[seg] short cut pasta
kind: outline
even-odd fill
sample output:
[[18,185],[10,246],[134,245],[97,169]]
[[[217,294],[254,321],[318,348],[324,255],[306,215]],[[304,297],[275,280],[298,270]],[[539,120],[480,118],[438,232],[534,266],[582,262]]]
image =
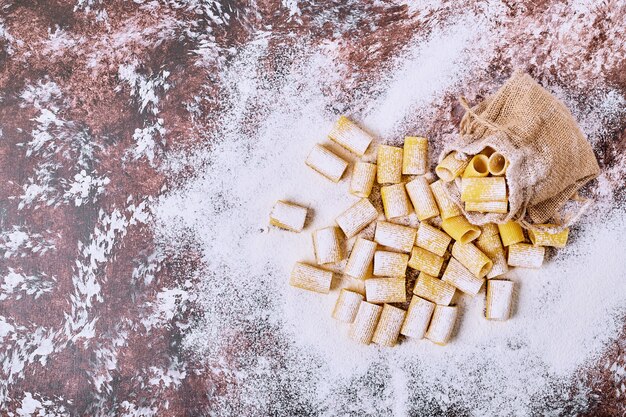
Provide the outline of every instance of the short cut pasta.
[[381,194],[385,216],[388,219],[392,219],[408,215],[411,210],[410,204],[405,189],[404,184],[398,184],[390,185],[381,187]]
[[454,239],[462,243],[470,243],[480,236],[481,230],[478,226],[472,225],[464,216],[460,215],[443,220],[441,226],[444,231]]
[[498,228],[495,224],[491,223],[482,226],[482,233],[476,241],[475,243],[478,249],[479,249],[493,261],[493,267],[485,277],[489,279],[503,275],[509,270],[503,246],[502,245],[499,233]]
[[402,171],[403,149],[397,147],[385,145],[379,145],[377,156],[377,182],[380,184],[399,184],[402,180]]
[[396,278],[372,278],[365,280],[366,298],[368,302],[375,303],[401,303],[406,302],[406,281],[404,277]]
[[461,201],[466,202],[482,202],[507,201],[506,180],[502,177],[470,177],[462,179]]
[[469,162],[468,158],[464,158],[456,152],[452,152],[447,155],[435,169],[437,176],[446,182],[450,182],[463,173]]
[[418,296],[413,296],[406,314],[405,319],[400,331],[400,334],[417,339],[422,339],[426,331],[435,308],[435,304]]
[[435,217],[439,215],[439,209],[436,202],[429,184],[425,177],[420,176],[407,183],[405,187],[417,216],[420,221],[426,220]]
[[431,184],[430,187],[439,208],[440,216],[444,220],[451,217],[455,217],[461,215],[462,213],[460,209],[449,196],[443,187],[444,187],[442,180],[438,180]]
[[348,238],[351,238],[375,220],[378,216],[378,212],[369,200],[364,197],[336,218],[336,222]]
[[488,167],[488,157],[484,155],[479,154],[472,157],[468,165],[465,169],[463,173],[463,178],[476,177],[485,177],[489,174]]
[[428,139],[421,137],[405,137],[403,152],[402,174],[407,175],[422,175],[427,172],[428,158]]
[[413,247],[408,264],[410,267],[421,272],[434,276],[438,276],[443,264],[444,258],[433,253],[425,249],[418,247]]
[[346,275],[359,279],[365,279],[365,278],[370,270],[376,249],[376,243],[361,237],[357,237],[344,271]]
[[373,336],[372,341],[380,346],[393,347],[396,343],[406,314],[405,310],[386,304],[384,306]]
[[510,245],[508,249],[508,259],[507,261],[509,266],[523,267],[528,268],[540,268],[543,262],[545,254],[545,248],[524,243],[515,243],[517,244]]
[[432,318],[428,329],[426,333],[425,337],[434,343],[439,345],[443,345],[447,344],[451,337],[458,315],[458,306],[445,306],[437,305],[434,310]]
[[512,281],[504,280],[494,280],[496,279],[487,281],[487,289],[485,315],[488,320],[508,320],[510,316],[514,289],[514,284]]
[[489,156],[488,165],[488,169],[490,173],[494,176],[501,176],[505,174],[509,164],[509,162],[505,156],[498,152],[494,152]]
[[353,323],[350,330],[350,338],[359,343],[369,345],[371,342],[373,335],[381,314],[383,307],[381,306],[363,301],[360,305]]
[[305,162],[307,166],[308,166],[322,175],[334,182],[339,182],[349,163],[322,145],[316,144],[310,152]]
[[497,213],[504,214],[508,212],[508,201],[493,201],[473,202],[465,202],[465,210],[468,212],[493,213]]
[[414,287],[413,293],[418,296],[439,305],[449,305],[452,300],[455,293],[455,287],[437,278],[422,272],[420,273]]
[[356,316],[359,307],[364,298],[362,294],[351,291],[345,289],[341,289],[336,303],[332,313],[332,317],[333,319],[347,323],[352,323]]
[[374,258],[374,267],[373,272],[375,276],[392,277],[405,277],[409,255],[402,253],[383,251],[376,251]]
[[376,225],[374,240],[381,245],[405,252],[410,252],[416,238],[417,230],[413,228],[379,220]]
[[503,246],[507,247],[513,244],[517,243],[524,242],[525,239],[522,227],[516,222],[512,221],[502,224],[498,224],[498,227]]
[[452,239],[448,234],[424,222],[421,222],[417,231],[415,242],[416,246],[423,248],[439,256],[444,256]]
[[[565,247],[568,239],[569,229],[570,228],[566,228],[561,231],[557,233],[550,233],[546,231],[528,229],[528,233],[529,237],[533,245],[540,246],[547,246],[552,247],[561,248]],[[556,227],[552,224],[543,224],[541,225],[536,225],[539,227]]]
[[327,294],[329,293],[332,279],[332,272],[321,269],[304,263],[299,262],[295,264],[290,277],[290,285],[298,288],[320,293]]
[[363,156],[373,139],[371,135],[370,135],[346,117],[341,115],[329,134],[329,138],[348,150],[360,156]]
[[338,262],[345,258],[345,255],[341,239],[341,233],[337,227],[333,226],[317,230],[313,233],[313,243],[316,260],[319,265]]
[[465,293],[474,296],[479,292],[484,282],[484,278],[478,278],[454,258],[451,258],[442,276],[442,281],[446,282]]
[[493,262],[481,251],[473,244],[471,243],[464,244],[457,241],[452,245],[452,256],[456,259],[473,274],[478,278],[483,278],[490,271],[493,266]]
[[365,162],[356,162],[354,166],[350,184],[350,193],[358,197],[366,198],[370,195],[376,176],[376,166],[377,165]]
[[296,232],[300,232],[304,227],[307,214],[307,208],[291,203],[279,200],[274,205],[270,214],[270,224],[277,227]]

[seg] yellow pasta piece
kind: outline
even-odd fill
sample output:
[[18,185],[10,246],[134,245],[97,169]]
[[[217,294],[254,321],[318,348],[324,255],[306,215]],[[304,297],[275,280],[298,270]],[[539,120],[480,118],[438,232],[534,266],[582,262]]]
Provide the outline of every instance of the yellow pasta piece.
[[336,227],[333,226],[317,230],[313,233],[313,239],[314,251],[317,263],[321,265],[322,264],[333,263],[338,262],[345,258],[345,255],[340,237],[340,230]]
[[418,247],[413,247],[411,254],[411,258],[409,259],[408,266],[421,272],[434,276],[438,276],[443,264],[444,258],[433,253],[425,249]]
[[375,303],[401,303],[406,301],[406,281],[404,277],[395,277],[391,278],[372,278],[365,280],[366,298],[368,302]]
[[423,338],[426,331],[435,308],[435,304],[417,296],[413,296],[400,331],[402,335],[418,339]]
[[391,219],[408,215],[411,210],[404,184],[395,184],[381,187],[381,195],[385,216],[387,219]]
[[364,279],[372,264],[372,262],[376,249],[376,243],[366,239],[359,237],[356,240],[349,258],[344,271],[345,274],[358,279]]
[[335,154],[324,146],[317,144],[310,152],[305,162],[310,167],[327,178],[334,182],[338,182],[341,178],[349,163]]
[[495,176],[501,176],[505,174],[509,164],[509,162],[505,156],[498,152],[493,152],[489,157],[488,165],[488,169],[491,174]]
[[422,272],[420,273],[414,287],[413,294],[439,305],[449,305],[455,293],[455,287],[437,278]]
[[329,138],[348,150],[360,156],[363,156],[373,139],[373,138],[345,116],[340,116],[340,117],[329,134]]
[[296,232],[300,232],[304,227],[307,212],[307,208],[291,203],[279,200],[274,205],[270,214],[270,224],[277,227]]
[[428,139],[421,137],[405,137],[403,152],[402,174],[407,175],[422,175],[427,172],[428,156]]
[[[545,231],[531,230],[529,228],[528,233],[529,237],[533,245],[542,246],[548,246],[552,247],[561,248],[565,247],[568,239],[569,228],[564,228],[561,232],[555,233],[550,233]],[[554,227],[557,225],[549,224],[545,224],[541,225],[536,225],[539,226]]]
[[374,240],[381,245],[405,252],[410,252],[415,240],[417,230],[413,228],[383,221],[377,221]]
[[361,294],[351,291],[342,288],[332,313],[332,317],[337,320],[348,323],[352,323],[354,321],[360,305],[364,298]]
[[431,190],[439,208],[440,215],[442,219],[446,219],[452,217],[458,216],[462,214],[460,209],[449,196],[444,188],[443,180],[438,180],[430,185]]
[[379,184],[397,184],[401,182],[402,178],[402,169],[403,149],[397,147],[385,145],[379,145],[377,157],[377,180]]
[[465,202],[465,210],[469,212],[494,213],[499,213],[504,214],[508,212],[508,201],[486,201],[484,202]]
[[356,203],[336,218],[336,222],[348,238],[351,238],[371,223],[378,217],[378,213],[376,209],[368,199],[364,198]]
[[452,334],[458,315],[458,310],[457,306],[445,306],[437,305],[434,310],[432,318],[428,329],[425,335],[426,338],[439,345],[446,345]]
[[480,236],[481,232],[479,227],[471,224],[464,216],[460,215],[443,220],[441,226],[444,231],[454,239],[462,243],[467,243],[471,242]]
[[374,258],[374,266],[373,273],[375,276],[396,277],[405,277],[409,255],[400,253],[385,251],[376,251]]
[[373,336],[372,341],[377,344],[382,346],[391,347],[395,346],[406,314],[405,310],[386,304],[384,306]]
[[425,177],[421,176],[405,184],[405,187],[418,218],[421,221],[432,218],[439,215],[439,210],[431,189],[429,184]]
[[370,194],[376,177],[376,165],[374,164],[363,162],[356,162],[353,169],[353,172],[350,184],[350,193],[359,197],[367,198]]
[[506,180],[502,177],[471,177],[462,179],[462,185],[461,200],[464,202],[480,202],[503,201],[507,201],[506,184]]
[[482,233],[476,241],[475,243],[478,248],[492,260],[493,266],[489,273],[486,276],[487,279],[495,278],[504,274],[509,270],[504,250],[500,238],[498,228],[493,222],[482,226]]
[[498,224],[499,233],[502,241],[502,245],[506,247],[516,243],[524,242],[525,239],[522,227],[516,222],[512,221],[502,224]]
[[382,311],[383,307],[381,306],[363,301],[360,305],[353,323],[350,330],[350,338],[359,343],[367,345],[370,344]]
[[509,246],[508,251],[508,265],[513,266],[531,268],[538,268],[542,265],[545,253],[545,248],[540,246],[534,246],[530,244],[522,243],[517,243]]
[[508,320],[510,316],[514,289],[514,283],[511,281],[494,279],[487,282],[487,290],[485,315],[488,320]]
[[455,258],[474,275],[479,278],[484,277],[490,271],[493,266],[493,264],[489,257],[477,248],[474,244],[470,243],[464,244],[458,241],[452,245],[452,256]]
[[299,288],[320,293],[327,294],[329,293],[332,279],[332,272],[321,269],[304,263],[299,262],[295,264],[290,277],[290,285]]
[[447,250],[452,238],[446,233],[424,222],[421,222],[417,232],[415,242],[416,246],[423,248],[439,256],[443,256]]
[[478,278],[458,261],[454,258],[451,258],[441,279],[463,292],[467,294],[474,295],[478,294],[484,282],[484,278]]
[[469,161],[467,158],[463,159],[457,152],[450,152],[435,169],[437,176],[446,182],[450,182],[460,175],[465,169],[469,163]]
[[465,169],[463,173],[463,178],[476,177],[486,177],[489,173],[488,168],[488,164],[489,158],[484,155],[480,154],[474,156],[470,161],[468,165]]

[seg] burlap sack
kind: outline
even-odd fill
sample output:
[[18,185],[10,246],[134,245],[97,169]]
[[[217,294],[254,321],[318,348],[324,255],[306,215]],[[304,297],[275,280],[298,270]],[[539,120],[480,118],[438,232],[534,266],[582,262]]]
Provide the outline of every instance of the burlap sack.
[[554,232],[560,230],[574,222],[591,204],[590,200],[580,198],[576,192],[584,185],[599,175],[599,167],[592,149],[568,109],[527,74],[517,71],[496,93],[470,109],[463,97],[461,103],[467,111],[460,124],[460,135],[454,142],[445,147],[439,158],[439,163],[449,153],[456,150],[466,155],[475,155],[489,145],[508,158],[510,164],[506,172],[506,177],[509,194],[509,214],[466,212],[460,198],[460,178],[447,184],[446,190],[471,222],[478,225],[490,222],[501,223],[517,219],[525,228],[540,229],[533,225],[550,222],[558,226],[547,230]]

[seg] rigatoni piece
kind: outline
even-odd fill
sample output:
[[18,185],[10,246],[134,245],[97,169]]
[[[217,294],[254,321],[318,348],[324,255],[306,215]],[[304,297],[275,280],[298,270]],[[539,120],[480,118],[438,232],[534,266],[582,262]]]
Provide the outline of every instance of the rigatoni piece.
[[363,162],[356,162],[354,166],[350,184],[350,193],[359,197],[367,198],[370,194],[376,177],[376,165],[374,164]]
[[386,304],[384,306],[373,336],[372,341],[380,346],[393,347],[396,343],[406,314],[405,310]]
[[445,253],[452,239],[448,234],[424,222],[421,222],[417,231],[415,242],[416,246],[423,248],[439,256],[444,256]]
[[442,219],[446,219],[452,217],[458,216],[462,214],[460,209],[449,196],[444,188],[443,180],[438,180],[431,184],[430,183],[431,190],[439,208],[440,215]]
[[408,215],[411,209],[410,205],[404,184],[400,183],[381,187],[381,195],[385,216],[388,219],[396,218]]
[[363,301],[360,305],[356,316],[350,330],[350,338],[361,344],[370,344],[376,327],[380,317],[383,307],[381,306]]
[[378,213],[376,209],[368,199],[364,198],[356,203],[336,218],[336,222],[348,238],[351,238],[371,223],[378,217]]
[[472,296],[478,294],[484,282],[484,278],[478,278],[453,257],[449,261],[441,279],[463,292]]
[[400,253],[385,251],[376,251],[374,258],[374,264],[373,273],[375,276],[394,277],[405,277],[409,255]]
[[510,316],[514,289],[514,283],[511,281],[494,279],[487,282],[487,290],[485,315],[488,320],[508,320]]
[[498,227],[503,246],[506,247],[516,243],[524,242],[525,239],[522,227],[516,222],[512,221],[502,224],[498,224]]
[[493,266],[493,262],[481,251],[473,244],[471,243],[464,244],[458,241],[452,245],[452,256],[455,258],[474,275],[479,278],[484,277],[490,271]]
[[414,287],[413,293],[418,296],[439,305],[449,305],[455,293],[455,287],[437,278],[422,272],[420,273]]
[[299,232],[303,230],[307,212],[307,208],[291,203],[279,200],[274,205],[270,214],[270,224],[277,227],[296,232]]
[[467,243],[471,242],[480,236],[482,230],[477,226],[473,225],[462,215],[444,219],[441,226],[444,231],[454,239],[462,243]]
[[377,182],[380,184],[397,184],[401,182],[402,178],[402,169],[403,149],[397,147],[385,145],[379,145],[377,156]]
[[488,157],[484,155],[479,154],[472,157],[468,165],[465,169],[463,173],[463,178],[476,177],[485,177],[489,174],[488,167]]
[[377,221],[374,239],[378,244],[405,252],[410,252],[414,244],[417,231],[416,229],[410,227],[383,221]]
[[494,152],[489,156],[488,167],[490,173],[495,176],[501,176],[505,174],[509,164],[509,162],[505,156],[498,152]]
[[422,175],[427,172],[428,158],[428,140],[423,137],[405,137],[403,152],[402,174],[407,175]]
[[452,334],[458,315],[458,306],[446,306],[436,305],[430,324],[425,336],[426,338],[439,345],[445,345],[449,340]]
[[507,261],[509,266],[513,266],[531,268],[538,268],[542,265],[545,254],[545,248],[524,243],[515,243],[517,244],[510,245],[508,249],[508,259]]
[[[528,230],[528,234],[531,241],[533,245],[542,246],[548,246],[552,247],[561,248],[565,247],[568,239],[569,228],[564,228],[561,232],[555,233],[550,233],[545,231],[535,230]],[[541,225],[536,226],[554,227],[556,225],[550,224],[545,224]]]
[[432,218],[439,215],[439,210],[431,189],[429,184],[425,177],[421,176],[405,184],[405,187],[418,218],[421,221]]
[[338,182],[341,178],[349,163],[322,145],[316,144],[309,154],[305,162],[310,167],[327,178],[334,182]]
[[317,230],[312,234],[313,240],[314,251],[317,263],[321,265],[323,264],[339,262],[346,257],[342,245],[339,228],[333,226]]
[[443,264],[444,258],[420,247],[413,247],[409,261],[408,266],[421,272],[434,276],[438,276]]
[[396,277],[392,278],[372,278],[365,280],[366,298],[368,302],[375,303],[399,303],[406,302],[406,281],[404,277]]
[[505,201],[507,200],[506,181],[504,177],[471,177],[462,179],[462,185],[461,200],[464,202],[482,202]]
[[493,222],[482,226],[482,233],[475,242],[476,246],[491,259],[493,263],[493,267],[486,276],[487,280],[505,274],[509,270],[504,250],[500,238],[498,228]]
[[340,116],[340,117],[329,134],[328,133],[329,138],[348,150],[360,156],[364,155],[373,138],[345,116]]
[[450,182],[463,173],[469,162],[468,158],[463,159],[457,152],[450,152],[442,161],[436,168],[435,171],[439,178],[446,182]]
[[349,258],[344,271],[345,274],[358,279],[364,279],[371,265],[376,249],[376,243],[358,236],[356,240]]
[[345,289],[341,289],[336,303],[332,313],[332,317],[337,320],[348,323],[352,323],[354,321],[360,305],[364,298],[362,294],[351,291]]
[[301,262],[297,262],[292,271],[290,278],[290,285],[299,288],[320,293],[327,294],[329,293],[332,279],[332,272],[321,269]]
[[507,213],[508,209],[508,201],[486,201],[482,202],[465,202],[465,210],[469,212],[494,213],[499,213],[503,214]]
[[413,296],[400,331],[402,335],[418,339],[423,338],[428,326],[435,308],[435,304],[427,300],[417,296]]

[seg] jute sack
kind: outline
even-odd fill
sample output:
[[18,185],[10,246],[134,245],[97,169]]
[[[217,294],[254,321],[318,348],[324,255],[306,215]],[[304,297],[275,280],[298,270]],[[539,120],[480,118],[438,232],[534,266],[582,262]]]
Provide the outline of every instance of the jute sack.
[[[599,175],[599,167],[592,149],[568,109],[527,74],[518,71],[493,95],[471,109],[462,96],[460,101],[466,112],[460,124],[460,135],[454,142],[445,147],[439,158],[439,162],[452,151],[460,152],[460,158],[475,154],[489,146],[502,154],[511,162],[505,174],[509,193],[509,210],[508,214],[466,212],[460,198],[461,181],[459,177],[453,182],[447,183],[445,188],[470,222],[480,225],[490,222],[501,223],[513,220],[519,221],[524,227],[536,230],[559,231],[576,221],[591,204],[591,200],[580,198],[577,192],[582,186]],[[548,228],[535,226],[548,221],[556,226]]]

